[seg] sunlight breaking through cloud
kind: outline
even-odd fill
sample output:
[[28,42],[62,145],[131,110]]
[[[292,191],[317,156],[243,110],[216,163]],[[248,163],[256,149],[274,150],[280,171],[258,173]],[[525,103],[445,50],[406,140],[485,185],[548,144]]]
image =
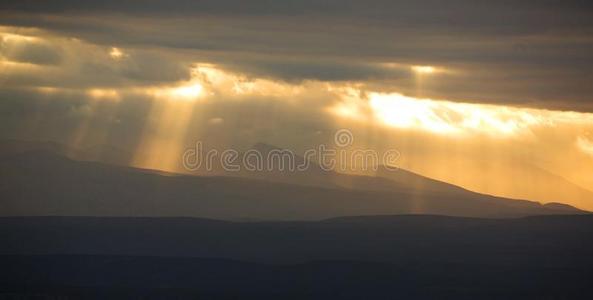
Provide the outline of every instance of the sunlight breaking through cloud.
[[579,136],[576,143],[578,148],[584,153],[588,155],[593,156],[593,141],[592,141],[586,137],[580,136]]
[[[504,104],[483,104],[461,102],[457,98],[441,97],[428,92],[432,84],[446,85],[448,76],[464,76],[464,68],[438,64],[428,61],[371,63],[396,74],[393,84],[374,69],[368,71],[378,76],[377,81],[345,77],[340,80],[327,80],[314,77],[302,81],[236,68],[231,64],[166,48],[142,49],[115,42],[100,44],[41,30],[0,27],[2,42],[0,49],[0,82],[7,99],[3,105],[18,107],[24,116],[10,117],[6,127],[17,128],[24,138],[34,139],[48,132],[77,147],[127,143],[133,154],[132,165],[139,167],[175,171],[182,151],[197,138],[205,136],[221,144],[235,142],[245,147],[256,142],[278,139],[280,145],[302,146],[311,141],[320,142],[326,133],[341,127],[358,131],[356,145],[377,149],[391,145],[402,151],[402,162],[407,158],[409,170],[475,190],[508,197],[555,200],[558,193],[541,189],[527,190],[505,175],[512,171],[533,178],[531,166],[541,167],[592,190],[593,142],[584,132],[593,131],[593,114],[589,113],[522,107]],[[476,183],[477,175],[489,164],[490,177]],[[518,166],[513,157],[528,157],[528,166]],[[335,69],[326,76],[349,71],[349,67]],[[299,61],[278,66],[300,67]],[[547,178],[533,183],[539,185],[547,183]],[[462,172],[452,170],[461,165],[465,166]],[[397,83],[409,83],[407,90]],[[334,65],[322,63],[319,68]]]
[[502,106],[471,104],[425,99],[418,99],[397,94],[369,93],[369,104],[373,110],[375,117],[390,126],[407,129],[418,129],[440,134],[456,134],[485,133],[495,136],[505,136],[528,132],[530,127],[546,123],[542,113],[532,109],[525,109]]

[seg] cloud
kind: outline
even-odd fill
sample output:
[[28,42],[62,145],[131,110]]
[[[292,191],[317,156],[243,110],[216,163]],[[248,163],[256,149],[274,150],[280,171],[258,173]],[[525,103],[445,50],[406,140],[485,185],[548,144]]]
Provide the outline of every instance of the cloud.
[[[438,1],[377,1],[375,5],[362,4],[358,1],[298,1],[274,4],[268,1],[246,4],[236,1],[176,1],[172,2],[152,1],[145,3],[111,1],[100,4],[61,1],[35,5],[25,2],[5,2],[0,12],[2,23],[23,28],[41,28],[55,35],[79,40],[100,47],[151,52],[144,58],[139,52],[117,68],[89,63],[84,69],[104,75],[115,73],[129,81],[163,81],[183,80],[184,68],[189,62],[210,63],[251,76],[296,82],[306,80],[337,81],[358,81],[377,91],[402,93],[411,96],[447,99],[452,101],[503,104],[566,110],[593,111],[593,104],[589,100],[593,90],[591,71],[593,67],[593,16],[586,2],[568,1],[560,3],[524,1],[520,3],[462,1],[444,4]],[[408,70],[415,65],[433,66],[449,71],[425,78],[420,85]]]
[[580,136],[579,136],[576,141],[576,144],[579,149],[579,150],[588,155],[593,156],[593,141],[592,141],[586,137]]
[[303,59],[248,59],[235,61],[231,60],[221,60],[219,66],[228,70],[243,73],[249,76],[264,78],[278,79],[290,82],[296,82],[304,80],[333,81],[354,81],[387,80],[410,79],[413,75],[409,67],[403,66],[392,66],[379,64],[337,61],[327,60]]
[[55,65],[61,62],[62,57],[60,48],[50,44],[49,44],[39,39],[31,38],[22,38],[17,35],[3,35],[0,41],[0,55],[12,61],[44,65]]
[[164,1],[160,0],[146,0],[86,2],[71,0],[46,1],[42,3],[29,0],[4,0],[0,6],[2,9],[40,13],[48,12],[87,13],[117,13],[159,15],[212,15],[238,17],[296,16],[303,15],[319,16],[325,18],[348,18],[356,20],[374,20],[391,24],[440,27],[447,26],[442,30],[459,29],[481,31],[488,29],[503,33],[532,30],[546,30],[550,27],[573,27],[585,24],[591,21],[586,19],[591,7],[590,2],[577,0],[555,1],[520,1],[452,0],[445,3],[438,0],[405,0],[401,1],[379,0],[370,0],[363,3],[356,0],[286,0],[281,2],[262,0],[256,0],[246,3],[240,0],[205,0],[201,1],[183,0]]
[[23,34],[17,34],[16,28],[0,28],[0,36],[2,40],[0,47],[0,60],[3,70],[0,74],[0,79],[4,86],[13,88],[22,87],[26,88],[47,87],[76,89],[91,88],[165,84],[189,79],[191,64],[178,57],[158,51],[139,49],[129,49],[127,53],[116,59],[110,54],[112,47],[91,44],[80,40],[51,34],[41,31],[27,32]]

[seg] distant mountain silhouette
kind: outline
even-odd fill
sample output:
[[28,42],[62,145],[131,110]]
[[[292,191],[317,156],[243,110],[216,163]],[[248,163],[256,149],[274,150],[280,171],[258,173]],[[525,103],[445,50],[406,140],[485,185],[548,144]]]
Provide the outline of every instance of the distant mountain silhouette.
[[92,161],[125,166],[129,164],[133,157],[132,153],[123,149],[110,146],[101,145],[97,145],[89,147],[79,148],[75,148],[51,141],[41,141],[4,140],[0,142],[0,155],[10,155],[28,152],[43,151],[77,160],[88,161]]
[[[417,162],[423,158],[410,153],[408,158],[410,167],[416,164],[415,171],[430,177],[444,180],[449,183],[472,190],[507,198],[528,199],[535,199],[543,203],[556,202],[562,202],[581,209],[593,210],[593,191],[572,182],[561,176],[525,160],[517,158],[502,156],[485,159],[479,159],[475,157],[462,157],[456,156],[452,165],[450,157],[436,158],[425,163]],[[445,169],[436,169],[432,172],[430,165],[447,165]],[[463,174],[483,174],[483,176],[463,176]],[[506,180],[492,180],[497,178],[503,178]],[[417,166],[424,165],[424,167]]]
[[[503,159],[498,159],[495,169],[488,169],[489,175],[477,178],[477,183],[468,188],[473,191],[483,191],[487,194],[496,194],[503,198],[524,199],[532,199],[547,203],[564,202],[581,209],[593,206],[593,192],[577,185],[560,176],[538,167],[518,160],[507,161]],[[455,193],[463,189],[458,185],[437,180],[400,168],[396,169],[379,166],[376,171],[368,171],[365,176],[351,176],[323,170],[315,163],[311,163],[309,168],[303,172],[248,172],[233,174],[218,173],[224,176],[237,176],[270,180],[298,184],[324,186],[331,184],[343,187],[370,190],[382,190],[394,187],[393,182],[399,183],[398,189],[406,188],[418,192]],[[263,143],[258,143],[251,147],[265,154],[272,150],[282,150],[275,146]],[[470,168],[477,169],[482,162],[463,162]],[[368,177],[379,177],[388,179],[392,182],[386,185],[380,180],[371,179]],[[515,178],[515,180],[491,180],[495,178],[506,178]],[[297,156],[297,161],[303,161],[302,157]]]
[[26,152],[37,151],[43,151],[56,154],[67,156],[71,148],[61,144],[55,142],[49,141],[32,141],[10,140],[2,140],[0,143],[0,155],[12,155]]
[[[278,170],[277,166],[273,170],[248,171],[244,169],[237,171],[230,172],[224,169],[218,160],[214,160],[214,165],[207,170],[204,163],[198,170],[189,171],[181,167],[175,172],[189,175],[239,177],[294,184],[328,188],[330,187],[382,191],[395,188],[399,190],[405,189],[412,190],[417,193],[450,193],[467,192],[464,188],[445,182],[437,180],[400,168],[396,170],[379,165],[376,171],[367,172],[366,176],[358,175],[348,175],[323,169],[313,161],[309,163],[305,170]],[[98,145],[77,149],[53,142],[46,142],[11,140],[2,140],[0,144],[0,155],[14,154],[34,150],[46,151],[77,160],[99,162],[128,167],[133,160],[133,153],[124,149],[106,145]],[[593,198],[593,193],[558,176],[534,166],[529,166],[518,161],[513,164],[521,164],[520,168],[514,169],[514,173],[525,168],[530,169],[530,173],[518,176],[518,180],[513,181],[513,190],[525,189],[534,192],[551,185],[560,192],[552,193],[547,190],[538,194],[537,200],[546,203],[552,204],[556,202],[575,203],[579,208],[588,207]],[[266,157],[272,151],[281,151],[285,149],[259,141],[246,151],[254,150]],[[484,186],[503,191],[511,189],[508,183],[501,182],[491,182]],[[502,194],[518,195],[514,199],[528,199],[528,192],[520,193],[507,191]],[[232,163],[243,164],[245,152],[240,154]],[[300,165],[304,162],[304,157],[294,154],[295,164]],[[155,170],[156,173],[169,174],[169,172]],[[390,180],[374,179],[370,177],[378,177]],[[487,175],[483,180],[489,180]]]
[[[170,174],[166,177],[153,171],[93,162],[75,161],[47,151],[30,151],[0,157],[0,203],[3,208],[0,212],[2,216],[38,216],[42,215],[69,216],[186,216],[233,220],[315,220],[333,217],[355,215],[414,214],[432,214],[475,217],[513,217],[530,215],[582,213],[581,211],[568,207],[545,206],[535,202],[512,200],[479,194],[451,187],[452,192],[445,191],[439,186],[421,193],[402,184],[385,179],[361,176],[336,175],[342,182],[326,187],[292,184],[247,178],[186,176]],[[352,187],[337,186],[347,179]]]
[[[200,172],[194,173],[205,176],[212,175],[221,176],[242,177],[309,186],[328,187],[337,187],[351,189],[374,191],[405,191],[416,194],[431,194],[446,197],[466,197],[471,193],[467,190],[452,184],[429,178],[401,168],[394,169],[379,165],[375,171],[366,176],[360,175],[349,175],[323,169],[314,162],[310,162],[306,170],[296,171],[274,169],[270,171],[251,171],[230,172],[226,171],[219,165],[208,172]],[[567,192],[566,198],[553,200],[557,201],[567,201],[575,199],[571,202],[583,203],[587,201],[593,201],[593,193],[569,182],[560,177],[540,169],[540,177],[550,179],[549,182],[556,182],[555,186]],[[272,151],[280,151],[287,150],[276,146],[260,142],[253,145],[250,149],[259,152],[265,157]],[[563,204],[550,202],[545,205],[562,211]],[[295,155],[295,164],[300,165],[305,159],[301,156]],[[525,205],[529,206],[532,202],[518,201],[513,204],[519,206]],[[234,161],[239,164],[243,158],[244,152]],[[534,184],[531,182],[523,182],[519,180],[514,184]],[[542,186],[543,179],[537,182]],[[570,211],[574,207],[567,205]]]

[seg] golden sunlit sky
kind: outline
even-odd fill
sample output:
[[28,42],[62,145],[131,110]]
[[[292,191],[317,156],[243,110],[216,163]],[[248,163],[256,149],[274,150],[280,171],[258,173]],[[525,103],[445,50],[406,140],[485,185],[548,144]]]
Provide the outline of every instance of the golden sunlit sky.
[[585,2],[571,1],[552,7],[548,1],[488,1],[415,1],[376,1],[375,6],[361,1],[286,1],[281,5],[256,0],[247,10],[242,1],[166,2],[150,1],[142,4],[109,0],[101,5],[79,5],[73,0],[38,4],[28,1],[3,1],[0,7],[0,138],[58,142],[74,147],[114,147],[135,153],[129,165],[180,172],[179,159],[183,151],[199,140],[212,147],[233,147],[243,152],[258,141],[299,151],[332,141],[335,130],[346,128],[354,133],[354,147],[384,151],[395,148],[402,154],[397,166],[482,193],[547,202],[563,202],[585,209],[593,209],[593,68],[593,15]]

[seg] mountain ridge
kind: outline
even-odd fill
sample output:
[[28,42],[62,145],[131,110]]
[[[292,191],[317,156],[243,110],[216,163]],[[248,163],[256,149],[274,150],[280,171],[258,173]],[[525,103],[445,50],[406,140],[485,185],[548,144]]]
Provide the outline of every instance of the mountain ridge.
[[249,219],[262,220],[316,220],[347,215],[400,214],[436,214],[458,216],[497,217],[513,217],[542,214],[560,214],[583,213],[576,209],[546,207],[536,202],[511,200],[473,193],[439,195],[434,193],[420,194],[407,190],[354,190],[337,187],[314,187],[237,177],[207,177],[183,175],[165,176],[152,171],[92,162],[81,162],[51,153],[29,153],[0,158],[0,178],[3,184],[1,202],[5,208],[1,213],[6,216],[32,215],[145,216],[187,216],[229,220]]

